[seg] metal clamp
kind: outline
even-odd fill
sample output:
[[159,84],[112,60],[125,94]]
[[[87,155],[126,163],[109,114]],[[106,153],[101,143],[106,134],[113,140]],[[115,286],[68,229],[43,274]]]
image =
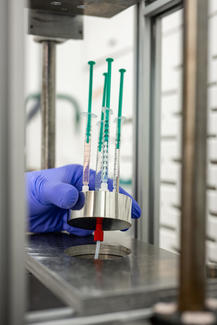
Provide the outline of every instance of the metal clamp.
[[80,228],[86,229],[95,230],[96,226],[96,218],[103,218],[103,230],[121,230],[128,229],[131,225],[131,219],[132,199],[125,195],[117,192],[101,191],[89,191],[85,193],[86,198],[86,202],[82,210],[76,212],[72,211],[69,222],[68,220],[69,225]]

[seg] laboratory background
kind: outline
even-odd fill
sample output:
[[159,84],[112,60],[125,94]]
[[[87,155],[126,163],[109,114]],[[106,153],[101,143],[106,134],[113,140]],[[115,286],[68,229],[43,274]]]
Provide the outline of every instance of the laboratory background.
[[[84,120],[80,114],[86,110],[88,99],[88,67],[87,63],[90,58],[96,60],[93,88],[93,112],[98,115],[101,106],[103,87],[103,79],[102,74],[106,68],[105,59],[108,55],[114,58],[114,70],[113,74],[111,108],[116,113],[118,106],[118,89],[119,81],[118,68],[124,66],[127,70],[125,80],[123,106],[123,113],[126,118],[123,127],[121,154],[121,180],[125,189],[133,194],[133,120],[135,116],[134,92],[135,78],[135,47],[136,9],[132,7],[110,19],[90,17],[84,16],[84,40],[70,40],[63,44],[57,46],[57,86],[56,121],[57,125],[56,142],[56,166],[74,163],[83,163],[83,136]],[[168,16],[161,19],[161,54],[159,58],[161,66],[160,94],[160,112],[161,116],[160,129],[160,182],[159,186],[160,196],[160,247],[174,251],[179,251],[180,188],[181,164],[181,134],[182,112],[181,102],[182,60],[182,8]],[[217,4],[215,0],[209,0],[208,77],[208,104],[207,108],[208,124],[207,143],[208,147],[207,182],[207,220],[208,224],[207,235],[208,257],[210,261],[217,261],[217,127],[217,83],[216,79],[217,67],[217,42],[215,36],[215,32],[217,21]],[[31,112],[37,103],[34,96],[40,93],[41,85],[41,59],[42,54],[40,45],[35,42],[33,36],[26,36],[26,74],[25,97],[29,99],[26,105],[27,118],[26,145],[26,170],[40,170],[41,153],[40,149],[41,141],[41,126],[39,109],[31,118]],[[92,168],[96,168],[92,160]]]
[[[0,309],[0,325],[94,325],[98,324],[113,325],[165,325],[217,325],[217,36],[217,0],[30,0],[26,1],[2,0],[0,7],[0,36],[2,50],[0,54]],[[55,189],[57,181],[75,187],[77,204],[68,207]],[[43,182],[48,182],[47,193],[43,188]]]

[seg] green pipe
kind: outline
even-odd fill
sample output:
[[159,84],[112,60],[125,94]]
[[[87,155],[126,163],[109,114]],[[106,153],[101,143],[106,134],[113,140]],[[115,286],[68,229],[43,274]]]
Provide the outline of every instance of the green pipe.
[[117,125],[117,137],[116,148],[119,149],[120,147],[121,128],[121,126],[122,111],[123,97],[123,90],[124,78],[124,74],[126,71],[125,69],[121,69],[119,70],[120,74],[120,81],[119,98],[118,116]]
[[110,108],[110,103],[111,87],[111,72],[112,62],[115,61],[111,58],[107,58],[106,60],[108,63],[108,72],[107,87],[107,91],[106,104],[107,108]]
[[106,60],[108,64],[107,81],[107,87],[106,106],[107,110],[106,111],[105,118],[105,122],[104,139],[107,143],[109,139],[109,123],[110,105],[111,87],[111,72],[112,62],[115,61],[111,58],[107,58]]
[[86,138],[86,142],[89,143],[89,141],[91,134],[91,117],[92,101],[92,97],[93,79],[93,66],[95,65],[95,61],[89,61],[88,63],[90,67],[89,82],[89,90],[88,107],[88,114],[87,121]]

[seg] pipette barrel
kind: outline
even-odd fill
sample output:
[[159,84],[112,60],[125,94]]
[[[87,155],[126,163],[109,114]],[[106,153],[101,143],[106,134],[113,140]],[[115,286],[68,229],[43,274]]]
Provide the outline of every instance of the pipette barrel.
[[120,149],[116,146],[115,151],[115,153],[114,170],[113,187],[113,191],[119,192],[119,187],[120,171]]
[[95,188],[97,190],[99,190],[101,185],[102,164],[102,153],[103,139],[103,135],[104,117],[104,108],[106,101],[107,82],[107,73],[103,73],[104,77],[104,82],[103,95],[102,102],[101,115],[99,123],[99,136],[97,152],[96,169]]
[[84,147],[84,157],[83,174],[83,190],[86,191],[89,189],[89,181],[90,167],[89,169],[90,164],[91,146],[91,139],[89,136],[89,140],[88,144],[85,140]]
[[106,60],[108,64],[107,83],[106,100],[106,104],[104,121],[104,125],[103,148],[102,167],[102,180],[101,189],[106,190],[108,189],[108,168],[109,148],[109,125],[110,105],[111,85],[111,72],[113,59],[111,58],[107,58]]
[[102,150],[103,138],[103,131],[104,123],[104,119],[105,111],[104,113],[106,102],[107,85],[107,73],[103,73],[104,77],[105,77],[104,82],[103,96],[102,103],[101,115],[100,126],[99,138],[98,149],[100,151]]
[[102,165],[102,151],[97,151],[97,161],[96,170],[95,185],[95,190],[99,190],[101,185],[101,181]]

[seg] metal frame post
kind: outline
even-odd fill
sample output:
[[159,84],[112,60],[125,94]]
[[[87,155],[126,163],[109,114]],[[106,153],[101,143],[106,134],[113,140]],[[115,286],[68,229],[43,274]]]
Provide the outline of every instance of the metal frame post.
[[134,139],[134,194],[140,205],[142,212],[142,216],[140,220],[136,221],[135,232],[135,237],[152,244],[159,245],[159,221],[160,199],[160,123],[161,117],[160,100],[161,84],[160,86],[161,74],[161,62],[160,58],[161,54],[161,17],[182,7],[182,0],[157,0],[145,7],[145,2],[141,0],[137,7],[136,20],[136,53],[135,58],[136,62],[135,95],[135,100]]
[[[149,163],[148,159],[149,149],[149,108],[150,84],[149,80],[150,70],[150,48],[151,44],[150,37],[150,21],[145,21],[143,12],[145,7],[143,1],[140,1],[137,7],[136,18],[137,25],[136,26],[136,64],[135,95],[135,107],[136,111],[134,121],[134,179],[134,195],[140,205],[142,212],[142,219],[136,222],[135,233],[135,237],[148,242],[149,240],[148,221],[149,223],[148,213],[149,191],[147,179],[149,170]],[[143,186],[147,183],[147,187]],[[145,84],[146,86],[146,92],[145,89]]]
[[182,153],[183,160],[182,171],[182,204],[181,227],[181,246],[180,269],[180,281],[179,308],[181,311],[190,310],[203,310],[205,306],[205,247],[206,225],[206,159],[207,125],[207,50],[208,28],[208,14],[207,1],[201,0],[185,0],[184,5],[184,64],[183,87],[183,130]]
[[24,323],[25,299],[25,280],[24,257],[25,221],[24,178],[24,82],[24,2],[13,0],[4,0],[0,2],[0,37],[1,41],[0,64],[0,168],[0,324],[20,325]]
[[[134,135],[135,160],[134,161],[134,174],[135,178],[134,189],[135,195],[142,209],[142,218],[137,222],[136,229],[136,237],[150,243],[158,245],[159,235],[158,236],[159,222],[159,199],[155,199],[158,194],[157,187],[159,183],[159,174],[153,172],[156,168],[155,163],[158,161],[157,156],[159,152],[159,136],[152,131],[160,132],[158,114],[154,113],[159,109],[158,104],[154,99],[153,92],[158,91],[160,76],[160,67],[156,64],[156,58],[159,54],[160,47],[155,40],[155,36],[159,40],[157,35],[160,31],[160,20],[157,24],[157,29],[155,29],[155,25],[152,19],[148,17],[144,17],[144,3],[142,0],[138,6],[137,15],[137,60],[136,99],[136,118],[134,122],[134,128],[136,132]],[[152,165],[153,159],[154,165]]]
[[55,156],[56,152],[55,148],[56,138],[56,83],[56,42],[49,40],[43,40],[42,43],[42,82],[41,105],[42,128],[41,151],[41,168],[44,169],[51,168],[55,167]]
[[[206,223],[206,162],[207,86],[207,22],[208,18],[207,9],[207,1],[201,0],[185,0],[184,23],[184,47],[183,110],[183,140],[182,144],[183,160],[182,185],[182,203],[180,281],[179,308],[181,311],[188,310],[203,310],[205,305],[205,245]],[[137,42],[137,59],[136,100],[137,117],[135,123],[136,130],[135,137],[135,193],[142,209],[142,220],[137,224],[136,235],[140,238],[153,243],[157,243],[154,234],[159,232],[157,217],[154,212],[155,200],[160,198],[156,193],[156,189],[158,177],[154,177],[153,171],[159,171],[159,156],[153,153],[157,148],[157,142],[151,142],[157,135],[156,127],[159,116],[158,104],[153,105],[158,89],[156,82],[158,66],[157,50],[154,46],[156,40],[152,24],[157,24],[158,18],[182,7],[184,1],[172,0],[157,0],[146,6],[141,0],[137,14],[138,21],[137,28],[138,33]]]
[[135,104],[136,110],[134,125],[135,132],[134,137],[134,194],[140,205],[142,210],[142,218],[136,223],[135,232],[135,237],[152,244],[159,245],[159,220],[160,198],[160,127],[161,113],[160,104],[161,82],[161,17],[167,10],[171,11],[179,5],[181,1],[175,0],[159,0],[146,7],[142,0],[137,7],[136,44],[137,53],[136,58]]
[[151,74],[152,78],[151,98],[150,107],[150,139],[149,143],[150,147],[149,166],[149,184],[150,188],[149,203],[149,215],[152,216],[149,223],[149,242],[156,245],[159,245],[159,226],[160,204],[160,152],[161,154],[160,145],[161,119],[161,52],[161,18],[156,18],[152,23],[152,40],[153,38],[152,51],[153,55],[151,64],[152,66],[152,70]]

